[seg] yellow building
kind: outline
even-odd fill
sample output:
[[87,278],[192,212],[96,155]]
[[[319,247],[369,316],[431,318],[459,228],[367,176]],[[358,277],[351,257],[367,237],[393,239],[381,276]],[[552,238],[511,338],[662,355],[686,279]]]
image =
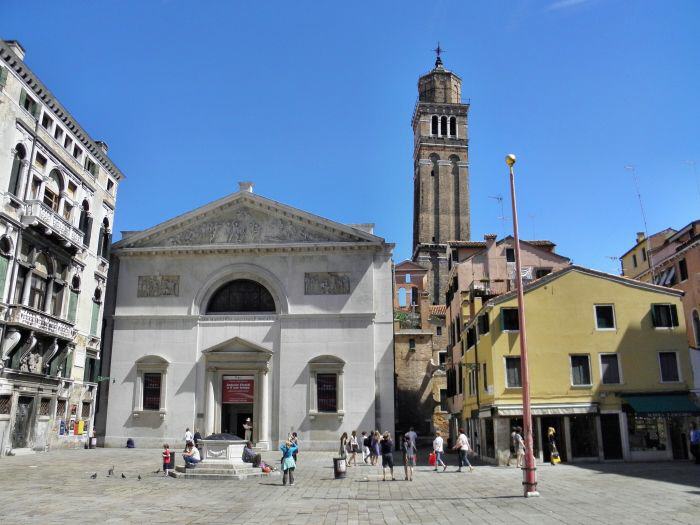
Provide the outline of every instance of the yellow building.
[[[688,422],[700,412],[688,395],[693,379],[687,351],[681,300],[682,292],[577,266],[569,266],[525,285],[525,299],[535,454],[542,462],[550,459],[545,433],[548,427],[556,428],[557,445],[563,461],[610,460],[654,460],[688,458]],[[462,336],[464,342],[464,409],[462,415],[476,451],[487,461],[503,464],[509,459],[512,427],[522,425],[522,399],[517,301],[515,291],[488,300],[465,326]]]

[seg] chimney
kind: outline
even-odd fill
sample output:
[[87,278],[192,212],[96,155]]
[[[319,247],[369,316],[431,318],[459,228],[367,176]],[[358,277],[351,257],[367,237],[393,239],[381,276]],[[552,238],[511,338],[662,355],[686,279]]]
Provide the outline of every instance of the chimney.
[[105,155],[107,154],[108,150],[108,146],[105,142],[101,141],[97,140],[99,141],[95,141],[95,143]]
[[9,40],[5,41],[8,46],[21,61],[23,61],[25,54],[25,50],[20,43],[16,40]]
[[644,232],[637,232],[636,236],[636,240],[638,244],[639,243],[641,242],[645,239],[645,235]]
[[242,192],[246,192],[253,193],[253,186],[254,186],[253,182],[245,181],[247,182],[239,182],[239,191]]
[[485,234],[484,237],[485,243],[486,241],[487,248],[489,248],[495,243],[497,236],[496,234]]

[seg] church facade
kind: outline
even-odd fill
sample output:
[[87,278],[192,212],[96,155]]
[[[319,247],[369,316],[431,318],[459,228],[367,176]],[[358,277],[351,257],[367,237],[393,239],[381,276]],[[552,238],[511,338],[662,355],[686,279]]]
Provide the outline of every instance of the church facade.
[[241,183],[240,191],[142,232],[124,232],[122,240],[113,246],[105,314],[103,375],[110,377],[101,387],[98,433],[106,446],[123,446],[129,437],[141,448],[181,441],[185,428],[198,429],[202,435],[224,432],[243,436],[243,425],[249,417],[253,423],[253,439],[260,448],[274,448],[292,431],[297,431],[306,449],[335,449],[342,431],[379,429],[394,432],[394,404],[391,245],[373,234],[371,225],[349,226],[330,221],[254,194],[250,183]]

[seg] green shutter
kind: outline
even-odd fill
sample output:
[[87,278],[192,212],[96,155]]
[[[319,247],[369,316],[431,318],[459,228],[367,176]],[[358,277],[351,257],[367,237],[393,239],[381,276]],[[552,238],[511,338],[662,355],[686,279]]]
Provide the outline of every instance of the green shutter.
[[64,377],[68,378],[72,378],[72,374],[73,354],[74,350],[68,350],[67,355],[65,360]]
[[671,326],[675,327],[679,326],[679,322],[678,317],[677,308],[675,304],[671,304],[673,305],[670,305],[671,315]]
[[69,294],[68,314],[67,318],[69,322],[75,323],[76,317],[77,308],[78,300],[78,293],[72,290],[71,290]]
[[7,69],[3,67],[0,67],[0,89],[2,89],[6,84],[8,73]]
[[4,295],[6,275],[9,262],[7,258],[0,256],[0,300],[3,300]]
[[27,95],[24,89],[22,89],[20,96],[20,100],[19,102],[21,107],[24,108]]
[[100,303],[93,302],[92,316],[90,334],[96,337],[97,333],[97,327],[99,318],[100,308]]

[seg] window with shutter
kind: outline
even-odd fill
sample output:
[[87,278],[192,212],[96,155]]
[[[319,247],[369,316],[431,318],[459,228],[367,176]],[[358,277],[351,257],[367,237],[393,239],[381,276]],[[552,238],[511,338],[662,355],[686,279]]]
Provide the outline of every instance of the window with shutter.
[[98,323],[100,310],[100,304],[93,301],[92,310],[91,326],[90,333],[91,335],[96,336],[97,334]]
[[678,320],[677,308],[676,305],[670,304],[652,304],[652,318],[654,327],[667,328],[675,327],[679,325]]
[[0,67],[0,89],[4,88],[6,84],[8,75],[8,71],[5,67]]
[[3,300],[4,296],[5,284],[8,266],[9,262],[7,258],[0,256],[0,300]]
[[74,323],[76,320],[76,316],[78,300],[78,292],[71,290],[69,294],[69,299],[67,319],[70,322]]

